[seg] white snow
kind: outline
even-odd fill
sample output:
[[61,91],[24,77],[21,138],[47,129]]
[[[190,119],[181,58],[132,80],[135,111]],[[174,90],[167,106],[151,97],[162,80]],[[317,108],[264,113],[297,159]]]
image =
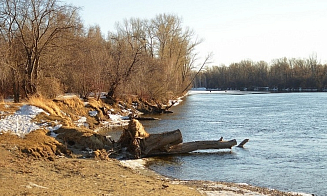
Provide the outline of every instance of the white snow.
[[36,115],[42,112],[47,113],[43,110],[37,107],[28,105],[23,105],[15,114],[7,116],[3,119],[0,120],[0,132],[6,132],[10,131],[19,136],[22,137],[27,134],[37,129],[41,128],[42,127],[31,120],[36,117]]
[[54,131],[59,129],[59,127],[60,129],[62,125],[57,123],[56,121],[57,126],[56,124],[54,127],[50,126],[47,127],[50,132],[50,136],[55,138],[58,134],[57,135]]
[[109,117],[112,121],[117,122],[121,120],[121,116],[119,115],[109,114]]
[[[11,132],[21,137],[23,137],[32,131],[42,128],[47,128],[50,132],[50,136],[54,137],[58,136],[53,132],[58,129],[62,126],[59,122],[52,122],[56,125],[51,127],[49,123],[44,123],[40,124],[33,122],[33,118],[35,118],[39,113],[43,112],[49,115],[44,110],[34,106],[28,105],[24,105],[18,110],[17,110],[15,114],[7,116],[3,119],[0,120],[0,134],[3,132]],[[122,116],[118,114],[109,114],[110,120],[106,126],[124,126],[128,124],[128,120]],[[88,127],[87,118],[82,116],[74,123],[78,126],[83,126]],[[93,116],[97,114],[97,111],[90,111],[88,115]]]
[[174,106],[176,106],[180,104],[183,100],[182,98],[184,97],[180,97],[174,100],[169,100],[169,104],[172,105],[170,104],[174,104]]
[[92,117],[95,117],[98,113],[96,110],[94,111],[89,111],[89,115]]
[[120,163],[122,165],[129,168],[136,169],[147,169],[145,168],[146,160],[142,159],[134,159],[132,160],[121,160]]
[[83,126],[88,128],[89,126],[89,124],[87,122],[87,118],[85,117],[80,117],[78,121],[77,119],[77,122],[74,123],[79,127]]
[[107,123],[107,127],[108,125],[111,126],[124,126],[128,125],[129,119],[129,118],[121,116],[122,115],[116,114],[108,114],[109,118],[110,118],[110,122]]
[[81,123],[85,123],[87,119],[86,117],[80,117],[80,119],[76,122]]

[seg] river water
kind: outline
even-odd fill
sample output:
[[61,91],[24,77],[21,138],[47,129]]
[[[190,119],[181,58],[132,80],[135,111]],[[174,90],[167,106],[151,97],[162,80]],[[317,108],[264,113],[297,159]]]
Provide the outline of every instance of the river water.
[[204,94],[193,94],[188,96],[177,106],[172,108],[174,114],[160,115],[161,121],[146,121],[142,122],[146,130],[150,133],[157,133],[180,129],[185,142],[200,140],[218,140],[222,135],[225,140],[235,139],[239,142],[246,138],[251,139],[243,148],[234,148],[230,150],[208,150],[191,153],[187,155],[162,157],[157,157],[150,163],[149,167],[159,173],[167,176],[184,180],[207,180],[243,183],[285,191],[311,193],[317,195],[327,195],[327,93],[284,93],[233,95],[234,94],[212,92]]

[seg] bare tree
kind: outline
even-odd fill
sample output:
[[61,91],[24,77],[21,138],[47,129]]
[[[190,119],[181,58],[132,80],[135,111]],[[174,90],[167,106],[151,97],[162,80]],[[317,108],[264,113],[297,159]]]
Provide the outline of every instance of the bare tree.
[[140,21],[132,19],[129,21],[125,20],[123,25],[117,23],[117,34],[110,34],[107,47],[110,58],[109,57],[108,64],[109,64],[107,72],[109,83],[109,88],[107,96],[109,99],[114,97],[119,86],[131,79],[133,73],[135,73],[136,68],[141,64],[142,60],[145,53],[145,42],[143,32],[140,25]]
[[78,26],[78,21],[77,8],[75,7],[64,5],[59,5],[58,0],[1,0],[0,16],[1,20],[1,26],[2,36],[5,36],[8,44],[10,45],[10,39],[18,40],[24,52],[24,70],[23,85],[26,96],[36,93],[37,87],[38,72],[40,68],[40,62],[44,51],[60,38],[60,33],[74,28]]
[[168,91],[172,91],[172,93],[180,93],[185,86],[189,85],[190,80],[190,76],[191,70],[194,65],[196,55],[194,52],[195,47],[200,44],[203,40],[194,39],[194,32],[186,27],[185,31],[182,27],[182,20],[176,16],[172,15],[160,14],[151,21],[151,27],[153,36],[155,40],[154,44],[155,54],[161,61],[164,67],[165,73],[160,77],[164,77],[165,83],[163,84]]

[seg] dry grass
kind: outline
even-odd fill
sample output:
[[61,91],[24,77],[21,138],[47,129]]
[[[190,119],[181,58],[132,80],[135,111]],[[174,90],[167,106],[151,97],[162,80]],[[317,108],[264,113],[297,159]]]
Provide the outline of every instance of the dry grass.
[[71,118],[71,116],[75,116],[74,111],[64,110],[66,108],[62,108],[62,106],[56,102],[50,99],[47,99],[41,96],[34,96],[36,97],[31,97],[28,101],[29,104],[40,108],[50,114],[51,115],[39,114],[34,120],[38,121],[45,120],[49,122],[56,121],[61,121],[63,125],[68,126],[72,126],[74,125],[73,121],[78,119],[74,118]]
[[29,98],[28,103],[34,106],[41,108],[47,112],[51,115],[53,115],[58,116],[63,118],[64,117],[60,109],[56,103],[49,99],[44,98],[41,96],[36,96]]
[[[105,118],[100,108],[105,106],[102,101],[97,101],[94,99],[90,99],[90,103],[87,107],[84,102],[75,95],[72,96],[64,96],[58,97],[52,100],[51,99],[47,99],[41,96],[33,97],[29,99],[29,104],[36,106],[43,109],[51,115],[40,114],[34,119],[37,121],[45,120],[49,122],[60,121],[64,126],[73,127],[77,126],[73,123],[77,121],[82,117],[86,117],[88,125],[89,123],[89,128],[94,129],[100,124],[99,121]],[[89,111],[96,110],[98,111],[97,117],[93,117],[89,116]]]
[[[89,99],[88,102],[89,107],[90,107],[96,110],[98,114],[97,113],[98,120],[102,120],[105,119],[105,115],[107,114],[104,114],[106,110],[108,110],[110,108],[109,105],[106,104],[99,100],[99,101],[95,99]],[[103,108],[103,110],[100,109]]]
[[88,116],[88,111],[85,107],[85,104],[76,96],[70,96],[72,97],[68,97],[56,98],[54,101],[56,104],[61,110],[63,112],[68,116],[74,121],[78,120],[81,116]]
[[21,103],[10,103],[0,102],[0,119],[4,118],[5,116],[14,114],[22,105]]
[[[72,97],[62,99],[62,102],[68,106],[68,107],[73,108],[82,108],[84,107],[84,103],[76,96],[72,96]],[[58,100],[60,99],[55,99]]]
[[89,98],[88,101],[89,105],[93,108],[98,108],[103,107],[104,103],[101,101],[99,101],[93,98]]

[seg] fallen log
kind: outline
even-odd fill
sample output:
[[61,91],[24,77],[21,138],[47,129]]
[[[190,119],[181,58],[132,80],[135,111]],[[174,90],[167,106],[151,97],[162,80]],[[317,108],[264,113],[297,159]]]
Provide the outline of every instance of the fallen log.
[[218,140],[202,141],[196,141],[184,143],[181,132],[179,129],[172,131],[162,133],[158,134],[148,134],[144,129],[143,125],[139,121],[135,119],[131,119],[129,124],[128,129],[125,129],[118,142],[119,146],[127,148],[127,150],[132,156],[136,158],[147,157],[157,155],[163,155],[182,154],[198,150],[209,149],[230,149],[237,144],[236,140],[224,141],[222,137]]
[[179,154],[183,154],[198,150],[211,149],[230,149],[237,144],[236,140],[235,139],[228,141],[221,141],[217,140],[211,141],[196,141],[184,143],[180,143],[176,145],[174,145],[164,151],[151,151],[151,153],[147,155],[149,156],[158,155],[168,155]]
[[161,151],[163,152],[167,152],[168,149],[172,146],[179,144],[183,142],[181,131],[178,129],[176,130],[159,134],[150,134],[149,137],[148,137],[141,141],[141,148],[143,149],[142,154],[145,155],[149,155],[154,154],[153,152]]
[[135,117],[134,119],[141,121],[144,120],[159,120],[159,118],[151,117]]
[[165,106],[160,103],[153,100],[153,103],[151,103],[145,100],[141,99],[139,99],[137,107],[137,111],[138,110],[142,112],[147,114],[152,113],[159,114],[168,113],[172,113],[174,112],[168,110],[177,102],[172,102],[171,105],[167,106]]

